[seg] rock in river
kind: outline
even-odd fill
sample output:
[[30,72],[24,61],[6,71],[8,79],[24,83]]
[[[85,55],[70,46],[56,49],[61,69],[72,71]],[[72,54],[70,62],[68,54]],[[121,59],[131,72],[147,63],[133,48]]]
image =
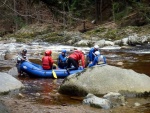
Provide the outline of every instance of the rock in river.
[[146,76],[148,75],[138,73],[132,70],[127,69],[123,69],[118,67],[107,65],[103,65],[105,66],[97,66],[90,68],[86,69],[84,72],[68,76],[63,82],[60,87],[59,90],[60,93],[70,95],[83,96],[88,95],[86,94],[91,93],[95,95],[103,95],[110,92],[127,92],[144,93],[145,91],[150,92],[150,77]]
[[10,75],[9,74],[0,72],[0,85],[1,83],[0,88],[0,93],[8,92],[12,90],[18,89],[24,86],[23,85],[19,80],[18,80]]

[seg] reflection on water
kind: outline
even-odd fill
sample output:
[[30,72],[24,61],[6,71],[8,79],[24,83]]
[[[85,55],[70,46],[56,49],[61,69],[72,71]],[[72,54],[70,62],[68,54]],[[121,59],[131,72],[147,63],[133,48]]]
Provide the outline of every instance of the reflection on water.
[[10,67],[0,67],[0,71],[2,72],[6,72],[10,69],[12,68]]
[[[144,104],[141,106],[140,107],[137,111],[141,112],[142,111],[144,113],[150,113],[150,103],[145,103],[147,104]],[[149,101],[150,101],[150,100],[149,99]]]
[[[149,70],[150,64],[150,53],[148,54],[143,54],[139,53],[141,54],[131,53],[130,51],[130,53],[119,51],[115,52],[117,51],[104,51],[102,52],[105,56],[106,54],[107,59],[107,63],[111,65],[117,66],[127,69],[131,69],[139,73],[142,73],[147,75],[150,76],[150,68]],[[116,63],[121,62],[122,62],[122,65],[119,65]]]
[[128,69],[132,69],[137,72],[139,73],[143,73],[148,75],[149,77],[150,75],[150,55],[146,55],[148,54],[144,55],[135,55],[134,59],[135,58],[139,61],[134,62],[134,61],[129,63],[126,61],[125,60],[124,67]]
[[31,102],[39,103],[43,104],[54,105],[60,105],[75,104],[79,104],[80,102],[81,101],[75,100],[73,101],[71,98],[71,97],[64,95],[59,94],[58,92],[58,88],[62,82],[64,80],[62,79],[50,79],[46,78],[48,79],[37,78],[21,77],[19,78],[25,86],[25,88],[20,92],[25,95],[26,95],[26,96],[29,100]]

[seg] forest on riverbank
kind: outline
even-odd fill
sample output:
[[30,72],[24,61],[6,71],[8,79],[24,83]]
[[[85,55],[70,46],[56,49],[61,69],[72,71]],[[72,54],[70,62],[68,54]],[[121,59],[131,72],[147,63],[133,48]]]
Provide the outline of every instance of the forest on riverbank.
[[93,29],[96,27],[106,23],[111,22],[115,23],[120,29],[120,27],[131,26],[144,26],[150,23],[150,7],[149,0],[93,0],[81,0],[83,1],[75,0],[23,0],[25,1],[17,0],[12,0],[14,1],[6,0],[2,0],[0,3],[0,10],[1,14],[0,21],[0,36],[2,37],[7,34],[11,33],[15,33],[22,28],[35,24],[44,24],[48,25],[51,29],[48,29],[48,32],[52,31],[65,30],[75,30],[81,32],[85,32]]

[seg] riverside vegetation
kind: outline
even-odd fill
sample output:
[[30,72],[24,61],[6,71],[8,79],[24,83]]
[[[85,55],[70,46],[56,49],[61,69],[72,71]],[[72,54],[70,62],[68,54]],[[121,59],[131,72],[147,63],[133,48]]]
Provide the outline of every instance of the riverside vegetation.
[[[116,24],[112,22],[111,24],[110,22],[102,25],[97,26],[93,29],[84,33],[78,32],[80,31],[55,30],[55,31],[51,29],[53,29],[50,25],[40,24],[36,24],[28,26],[25,27],[16,32],[17,33],[5,35],[4,37],[1,37],[1,40],[10,41],[21,42],[26,43],[35,42],[33,41],[43,42],[54,43],[52,44],[60,43],[66,45],[71,45],[81,40],[85,40],[83,39],[90,40],[100,40],[104,39],[106,40],[113,41],[125,38],[131,35],[136,34],[139,36],[145,36],[145,35],[149,36],[150,35],[149,28],[150,30],[150,25],[146,25],[141,27],[134,26],[130,26],[119,28]],[[92,43],[87,44],[89,45],[80,45],[83,46],[92,46]],[[69,40],[72,40],[70,43]],[[149,38],[148,41],[149,43]]]

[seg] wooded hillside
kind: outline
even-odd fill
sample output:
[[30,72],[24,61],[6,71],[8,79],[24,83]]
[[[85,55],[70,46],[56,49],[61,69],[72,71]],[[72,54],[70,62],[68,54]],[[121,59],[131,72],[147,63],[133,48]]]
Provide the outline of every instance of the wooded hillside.
[[82,26],[83,31],[86,31],[90,25],[97,25],[106,22],[110,21],[114,21],[116,23],[121,26],[133,25],[134,26],[141,26],[150,23],[150,4],[149,0],[1,0],[0,3],[0,36],[2,36],[8,33],[12,33],[27,25],[28,25],[36,23],[40,23],[53,24],[54,28],[56,25],[60,26],[64,29],[72,28],[76,28],[78,26]]

